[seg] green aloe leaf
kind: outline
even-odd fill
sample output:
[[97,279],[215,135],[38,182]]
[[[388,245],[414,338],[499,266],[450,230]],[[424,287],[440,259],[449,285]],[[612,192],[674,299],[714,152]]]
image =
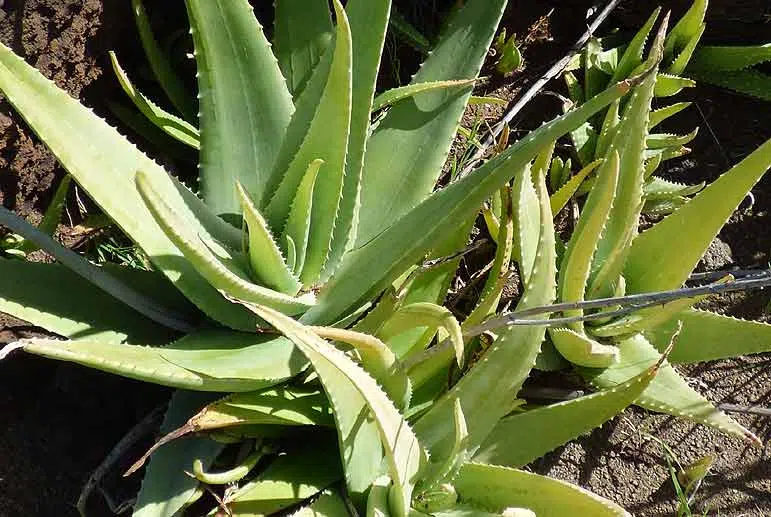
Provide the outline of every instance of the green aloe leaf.
[[[202,195],[207,204],[218,214],[240,214],[240,206],[235,187],[236,181],[240,181],[255,198],[258,207],[293,111],[292,99],[275,58],[247,0],[186,0],[196,56],[200,111],[201,148],[200,175]],[[215,63],[227,63],[227,66],[215,66]],[[259,74],[259,80],[254,79],[254,74]]]
[[404,86],[390,89],[380,94],[373,100],[372,111],[376,111],[392,105],[400,101],[424,92],[441,89],[458,88],[473,86],[475,79],[463,80],[433,81],[421,83],[414,83]]
[[612,78],[613,82],[621,80],[627,77],[635,71],[643,62],[643,54],[644,48],[653,27],[661,12],[661,7],[658,7],[651,15],[643,26],[632,39],[622,55],[614,74]]
[[[751,154],[703,190],[678,210],[635,239],[624,270],[628,292],[637,293],[678,288],[685,281],[725,222],[755,184],[771,166],[771,140],[768,140]],[[677,247],[672,246],[672,242],[679,242]]]
[[603,162],[598,160],[588,164],[561,186],[551,197],[551,201],[552,213],[556,215],[566,206],[569,201],[578,190],[581,185],[591,172],[592,172]]
[[646,201],[650,200],[669,199],[678,196],[689,196],[700,192],[706,186],[705,182],[693,185],[683,184],[666,180],[662,178],[654,177],[647,181],[643,189]]
[[[362,246],[426,198],[433,190],[449,151],[471,90],[469,86],[461,90],[437,90],[406,99],[392,106],[385,118],[381,120],[370,138],[365,158],[362,182],[362,210],[356,246]],[[486,56],[507,0],[472,0],[454,14],[439,42],[413,79],[412,84],[436,81],[471,79],[476,77]],[[392,171],[390,175],[381,172]]]
[[[530,162],[542,148],[582,123],[593,114],[629,91],[630,83],[624,82],[610,88],[578,108],[536,130],[484,165],[468,176],[441,189],[365,245],[351,251],[320,295],[317,305],[303,316],[303,321],[315,324],[331,324],[380,292],[408,267],[418,261],[439,242],[456,234],[456,230],[475,216],[483,202]],[[369,264],[363,269],[360,264]]]
[[361,188],[364,158],[368,144],[372,106],[391,8],[391,0],[350,0],[346,7],[352,34],[353,50],[351,120],[342,196],[333,235],[332,246],[322,277],[324,282],[333,274],[346,252],[354,245],[359,229],[361,202]]
[[700,41],[706,27],[706,24],[702,23],[691,36],[687,43],[669,66],[668,71],[670,74],[677,75],[682,74],[688,65],[698,44]]
[[[235,326],[249,326],[253,317],[224,300],[191,265],[157,225],[149,211],[145,208],[134,182],[136,171],[141,170],[158,179],[168,178],[167,172],[139,151],[113,128],[52,83],[6,47],[0,45],[0,89],[33,129],[53,152],[76,181],[118,225],[130,237],[141,247],[153,262],[187,297],[208,314],[222,323]],[[178,183],[168,181],[162,184],[161,196],[178,211],[193,219],[205,209],[203,203]],[[216,233],[219,240],[223,240],[224,226],[220,226]]]
[[532,473],[504,467],[477,463],[467,463],[461,470],[455,484],[461,502],[471,505],[479,509],[500,513],[508,508],[520,507],[532,510],[539,517],[559,517],[569,515],[583,515],[597,517],[631,517],[631,515],[614,503],[572,484]]
[[[58,264],[33,263],[20,260],[0,259],[0,311],[67,338],[117,343],[125,341],[132,343],[159,344],[166,343],[174,337],[174,332],[136,312],[92,284],[83,281],[82,277]],[[109,273],[140,291],[165,301],[172,307],[185,307],[187,301],[159,274],[110,266],[106,268]],[[73,304],[73,296],[79,301]]]
[[[204,437],[196,437],[180,442],[172,443],[153,453],[147,468],[133,513],[133,517],[172,517],[183,508],[194,493],[199,482],[185,473],[191,469],[194,460],[200,460],[206,469],[221,451],[224,445]],[[181,391],[173,394],[160,432],[169,432],[183,423],[191,415],[212,399],[212,395]]]
[[177,140],[195,149],[200,149],[200,135],[198,129],[186,121],[165,111],[134,87],[126,73],[121,66],[115,54],[112,50],[109,54],[113,69],[122,88],[129,98],[144,116],[156,126]]
[[[654,411],[666,413],[710,426],[726,433],[734,435],[756,444],[760,443],[757,437],[734,420],[718,410],[706,399],[697,393],[677,372],[670,364],[665,362],[651,383],[634,404]],[[594,386],[605,389],[613,388],[639,374],[661,359],[661,355],[641,334],[637,334],[618,343],[620,356],[617,363],[603,370],[581,369]]]
[[[482,443],[501,417],[507,413],[510,402],[527,377],[535,361],[545,334],[545,328],[538,326],[516,326],[503,329],[497,338],[458,383],[444,395],[415,424],[416,434],[438,462],[449,454],[453,445],[453,430],[446,424],[453,420],[455,400],[459,400],[468,425],[469,440],[468,447],[472,452]],[[555,239],[549,202],[543,170],[536,181],[541,220],[540,237],[532,274],[522,298],[517,307],[518,311],[532,306],[545,305],[553,302],[555,295],[556,258]],[[525,174],[525,170],[520,169],[520,174]]]
[[771,325],[764,323],[739,319],[704,311],[691,309],[678,314],[668,322],[645,331],[645,335],[657,349],[667,347],[665,343],[678,327],[678,322],[682,322],[682,329],[677,339],[677,345],[669,356],[671,363],[692,363],[766,352],[771,351]]
[[679,102],[651,111],[649,118],[649,129],[652,129],[670,117],[675,115],[688,107],[693,103],[689,102]]
[[284,454],[279,456],[254,480],[247,483],[234,492],[228,499],[228,506],[234,515],[241,517],[254,517],[271,515],[294,506],[312,497],[338,481],[342,475],[340,468],[339,456],[333,441],[323,436],[294,445]]
[[300,509],[290,515],[290,517],[336,517],[348,515],[349,509],[342,497],[336,492],[328,490],[322,493],[315,501],[308,506]]
[[664,47],[664,58],[668,61],[670,61],[685,48],[692,39],[700,30],[703,24],[708,4],[708,0],[695,0],[689,9],[672,29],[666,39]]
[[474,462],[520,467],[529,463],[569,441],[600,426],[605,422],[618,415],[638,398],[648,386],[656,373],[658,367],[654,366],[635,377],[613,388],[588,395],[575,399],[514,414],[504,418],[500,421],[474,456]]
[[[307,357],[321,380],[334,408],[340,434],[340,443],[344,462],[348,454],[346,445],[351,438],[347,429],[341,425],[341,419],[356,418],[366,409],[371,412],[381,440],[393,484],[389,497],[390,506],[396,516],[405,516],[410,506],[411,497],[418,472],[425,460],[422,448],[406,421],[390,400],[371,377],[342,352],[321,339],[309,329],[280,313],[265,307],[251,306],[256,314],[274,326],[290,339]],[[352,454],[359,454],[355,449]]]
[[295,195],[284,230],[283,239],[286,244],[288,258],[295,257],[291,262],[291,268],[294,274],[299,276],[303,268],[307,252],[312,216],[312,208],[314,188],[318,172],[323,162],[322,160],[314,160],[309,165]]
[[155,186],[143,171],[136,175],[137,186],[141,195],[159,226],[182,252],[189,262],[212,286],[240,299],[268,304],[292,314],[300,314],[313,304],[312,295],[304,295],[298,299],[251,282],[245,272],[239,269],[238,264],[228,256],[221,256],[228,251],[220,247],[220,254],[216,253],[201,237],[192,230],[190,223],[173,210],[158,194],[154,189]]
[[[71,175],[65,174],[58,185],[54,195],[44,213],[41,221],[38,226],[38,230],[44,234],[53,237],[57,229],[67,202],[67,196],[72,180]],[[24,254],[30,253],[40,248],[26,238],[17,249]]]
[[752,69],[730,72],[696,72],[693,74],[698,80],[722,87],[766,101],[771,101],[771,75]]
[[335,222],[342,194],[351,117],[352,87],[352,44],[350,27],[345,12],[339,2],[335,2],[335,10],[338,21],[330,69],[315,113],[303,141],[291,160],[280,184],[267,206],[266,215],[275,228],[284,228],[292,202],[310,163],[318,159],[323,160],[314,186],[311,222],[307,251],[300,277],[304,285],[310,285],[318,279],[328,255],[332,240]]
[[687,69],[687,74],[703,72],[707,73],[739,71],[771,60],[771,43],[763,45],[743,46],[698,46]]
[[309,79],[313,70],[332,41],[334,30],[327,0],[278,0],[274,2],[275,10],[273,45],[276,58],[292,95],[296,99]]
[[656,80],[656,84],[654,92],[654,97],[669,97],[677,94],[684,88],[696,87],[696,82],[690,78],[682,77],[664,73],[658,73]]
[[189,95],[182,81],[176,74],[154,35],[145,9],[142,0],[132,0],[132,9],[140,38],[146,57],[155,77],[171,102],[187,120],[195,119],[196,108],[192,95]]

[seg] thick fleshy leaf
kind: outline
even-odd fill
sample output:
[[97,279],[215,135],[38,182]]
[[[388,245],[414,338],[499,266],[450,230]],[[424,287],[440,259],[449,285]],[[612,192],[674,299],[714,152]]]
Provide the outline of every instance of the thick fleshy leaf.
[[402,100],[417,95],[421,93],[439,89],[458,88],[474,85],[475,79],[469,79],[467,80],[433,81],[421,83],[414,83],[404,86],[390,89],[380,94],[373,100],[372,111],[376,111],[392,105]]
[[315,501],[308,506],[300,509],[290,515],[290,517],[337,517],[347,515],[349,511],[345,502],[337,492],[327,490],[322,493]]
[[295,195],[284,229],[283,238],[288,257],[295,257],[290,261],[293,273],[299,276],[304,266],[308,245],[312,216],[312,209],[314,188],[319,169],[324,161],[315,159],[309,165]]
[[564,208],[590,173],[594,171],[602,162],[598,160],[590,163],[573,176],[558,189],[550,198],[551,203],[552,213],[556,215]]
[[[637,400],[635,404],[653,411],[662,412],[687,419],[713,427],[723,432],[737,436],[756,444],[760,443],[757,437],[734,420],[715,408],[709,401],[697,393],[677,372],[671,365],[665,362],[651,383]],[[588,377],[593,385],[605,389],[613,388],[639,374],[661,359],[661,355],[640,333],[618,343],[620,358],[616,364],[604,370],[582,370],[583,374]]]
[[664,58],[668,61],[672,60],[675,55],[679,54],[699,31],[704,21],[705,16],[708,4],[708,0],[694,0],[693,4],[673,28],[667,37],[664,48]]
[[241,517],[254,517],[270,515],[287,509],[312,497],[339,480],[342,475],[340,468],[339,457],[333,441],[324,437],[298,444],[294,444],[284,455],[279,456],[254,480],[247,483],[232,494],[228,500],[228,506],[234,515]]
[[631,515],[614,503],[575,485],[562,481],[515,469],[478,463],[468,463],[462,468],[459,476],[455,483],[461,502],[486,510],[500,513],[510,507],[519,507],[531,510],[539,517],[560,517],[570,515],[582,515],[596,517],[631,517]]
[[771,60],[771,43],[762,45],[746,46],[698,46],[687,69],[687,73],[712,72],[728,72],[742,70]]
[[236,181],[241,182],[254,197],[258,207],[266,187],[268,176],[271,171],[293,111],[292,99],[270,46],[247,0],[186,0],[195,50],[199,94],[201,142],[200,178],[202,195],[207,204],[218,214],[240,214],[240,206],[235,187]]
[[569,328],[549,328],[549,335],[554,346],[562,357],[574,365],[599,368],[609,366],[616,362],[619,352],[615,346],[601,343],[589,336],[582,330],[577,331]]
[[681,77],[664,73],[658,73],[656,80],[656,84],[654,92],[654,97],[668,97],[673,96],[680,92],[684,88],[696,87],[696,82],[689,78]]
[[[337,420],[344,463],[348,454],[346,443],[351,439],[350,430],[341,427],[341,423],[350,418],[358,418],[365,410],[371,412],[383,447],[393,485],[389,498],[390,507],[397,517],[406,515],[410,506],[411,497],[418,472],[425,460],[422,448],[406,421],[383,391],[371,377],[342,352],[321,339],[308,328],[281,314],[266,307],[251,306],[255,313],[282,332],[307,356],[329,396]],[[360,453],[354,449],[353,454]]]
[[207,243],[191,228],[191,224],[166,203],[155,190],[155,185],[144,172],[140,171],[136,177],[138,190],[151,212],[157,224],[182,252],[185,258],[212,286],[240,299],[247,301],[265,303],[291,314],[300,314],[313,305],[313,294],[307,294],[297,298],[275,291],[254,283],[249,280],[247,275],[232,258],[226,249],[219,247],[214,249],[214,243]]
[[[633,243],[624,271],[629,294],[679,288],[694,268],[709,245],[732,213],[756,183],[771,166],[771,140],[768,140],[751,154],[703,190],[677,211],[637,237]],[[675,241],[678,245],[672,246]]]
[[[393,106],[371,136],[365,158],[362,182],[362,209],[356,245],[361,247],[426,198],[432,192],[448,153],[471,90],[468,86],[461,90],[440,90],[421,94],[402,101]],[[412,80],[412,84],[436,81],[471,79],[476,77],[486,56],[506,2],[505,0],[471,0],[455,13],[430,56]]]
[[619,61],[618,65],[613,76],[612,81],[616,81],[621,80],[627,77],[638,67],[643,63],[643,50],[653,27],[660,14],[661,9],[659,6],[652,14],[630,42]]
[[[545,328],[538,326],[514,326],[502,330],[497,338],[459,382],[436,402],[429,411],[416,422],[415,429],[421,441],[438,462],[449,454],[453,445],[453,429],[449,424],[453,419],[455,400],[459,400],[468,425],[469,440],[468,449],[473,452],[482,443],[501,417],[507,413],[511,402],[532,368],[544,337]],[[552,303],[555,296],[555,280],[556,272],[555,239],[549,201],[543,172],[537,177],[536,190],[538,194],[541,220],[540,237],[532,274],[522,298],[517,306],[517,310]],[[520,174],[526,172],[520,168]]]
[[752,96],[767,101],[771,101],[771,75],[762,72],[754,69],[748,69],[732,72],[694,72],[694,75],[698,80],[722,87],[727,88],[742,94]]
[[651,111],[649,118],[649,130],[655,127],[665,120],[690,106],[692,102],[679,102]]
[[[475,216],[483,202],[530,162],[542,148],[577,126],[608,104],[628,92],[631,83],[624,82],[615,85],[578,108],[540,127],[468,176],[441,189],[365,245],[351,251],[320,295],[317,305],[303,316],[303,321],[315,324],[330,324],[379,293],[408,267],[418,261],[439,242],[452,236],[461,227]],[[360,264],[369,264],[363,269]]]
[[273,45],[277,61],[293,97],[297,98],[310,77],[313,70],[330,44],[334,31],[328,2],[324,0],[278,0],[274,2],[275,10]]
[[342,194],[351,117],[352,87],[352,44],[350,26],[342,6],[337,0],[335,7],[337,26],[330,69],[315,113],[300,146],[296,149],[280,184],[267,206],[266,214],[274,228],[283,228],[288,217],[292,202],[310,163],[318,159],[323,160],[314,185],[311,222],[308,244],[303,270],[300,275],[303,284],[309,285],[317,280],[330,250],[335,222]]
[[702,23],[691,36],[687,43],[679,52],[673,62],[669,65],[668,72],[674,75],[678,75],[683,73],[699,43],[706,27],[706,23]]
[[349,136],[342,196],[334,231],[331,250],[321,280],[327,280],[335,271],[346,252],[354,245],[359,229],[361,202],[361,187],[364,158],[370,133],[370,113],[388,25],[391,0],[350,0],[346,6],[352,35],[353,49],[351,126]]
[[[9,314],[54,333],[73,339],[119,343],[125,341],[132,343],[163,344],[171,340],[175,333],[140,314],[84,280],[78,275],[58,264],[33,263],[20,260],[0,259],[0,311]],[[141,292],[168,301],[170,307],[184,307],[186,302],[165,278],[155,273],[108,266],[107,271]],[[78,300],[73,304],[73,296]]]
[[[154,453],[147,468],[133,513],[133,517],[173,517],[190,499],[199,483],[197,479],[187,475],[186,471],[190,470],[195,459],[200,460],[206,469],[221,451],[224,445],[204,437],[195,437],[181,442],[171,443]],[[214,397],[210,394],[204,394],[180,391],[173,395],[160,432],[168,432],[176,428]]]
[[501,420],[474,456],[474,461],[484,463],[517,467],[524,466],[570,440],[590,431],[619,414],[639,397],[649,384],[658,369],[653,367],[624,383],[610,389],[588,395],[575,399],[514,414]]
[[671,363],[692,363],[767,352],[771,351],[771,325],[761,322],[749,321],[699,310],[692,309],[680,313],[666,323],[645,331],[645,335],[658,350],[666,347],[666,342],[678,328],[678,322],[682,322],[682,329],[677,339],[677,345],[669,356]]
[[146,118],[156,126],[177,140],[195,149],[200,149],[200,135],[198,129],[186,121],[165,111],[134,87],[126,73],[122,68],[115,53],[111,51],[109,54],[113,69],[123,90],[134,104]]
[[[53,152],[77,182],[127,235],[141,247],[157,267],[192,301],[209,315],[224,324],[236,326],[248,326],[253,317],[224,300],[192,266],[158,226],[144,205],[134,183],[136,172],[141,170],[154,177],[167,178],[166,172],[112,128],[5,47],[0,45],[0,89],[33,129]],[[198,199],[178,183],[167,181],[160,194],[166,202],[191,219],[205,207]]]
[[187,120],[195,119],[196,108],[193,96],[188,94],[182,81],[176,74],[154,35],[145,9],[142,0],[132,0],[132,9],[140,38],[146,57],[155,77],[171,102]]

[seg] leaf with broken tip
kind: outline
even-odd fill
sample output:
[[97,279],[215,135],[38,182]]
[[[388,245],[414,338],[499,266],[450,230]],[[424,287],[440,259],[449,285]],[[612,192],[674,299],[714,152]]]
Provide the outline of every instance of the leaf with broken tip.
[[[383,447],[393,485],[389,493],[389,505],[396,517],[406,515],[410,506],[411,497],[417,476],[425,461],[425,453],[406,421],[390,400],[370,376],[343,353],[323,340],[310,329],[282,314],[269,308],[251,305],[251,309],[260,317],[274,326],[296,345],[310,361],[330,399],[339,426],[341,451],[347,457],[346,444],[351,438],[348,430],[340,426],[342,419],[356,419],[366,410],[372,415]],[[360,452],[353,450],[354,455]]]
[[771,61],[771,42],[763,45],[737,46],[699,46],[694,55],[685,73],[691,74],[723,72],[732,72],[746,69],[759,64]]
[[[335,7],[337,23],[334,45],[329,50],[332,54],[329,70],[318,100],[318,108],[314,113],[301,140],[285,170],[280,172],[283,177],[266,207],[265,214],[275,229],[283,229],[296,193],[311,162],[318,159],[323,160],[315,182],[311,207],[311,223],[306,254],[300,278],[304,285],[309,285],[318,280],[330,249],[333,235],[335,219],[338,214],[344,181],[346,155],[351,121],[352,83],[352,44],[350,26],[342,6],[336,0]],[[306,91],[316,92],[319,79],[312,77]]]
[[[725,222],[750,190],[771,166],[771,140],[768,140],[743,160],[704,189],[678,210],[637,237],[633,243],[624,270],[629,294],[678,288],[685,281]],[[675,250],[671,242],[679,242]]]
[[175,139],[195,149],[200,150],[200,135],[199,130],[186,121],[174,115],[167,112],[135,88],[128,76],[121,66],[114,51],[110,51],[109,55],[114,72],[122,88],[129,98],[139,110],[149,121]]
[[[145,208],[134,182],[136,171],[141,170],[154,177],[164,178],[168,175],[162,168],[139,151],[114,129],[60,89],[4,46],[0,46],[0,89],[78,183],[128,236],[140,246],[154,264],[192,301],[213,318],[226,325],[243,326],[253,317],[221,298],[184,258],[177,248],[157,225],[149,211]],[[186,195],[184,188],[173,182],[164,185],[160,195],[177,210],[187,215],[198,212],[203,205],[201,201]]]
[[287,251],[292,250],[291,254],[294,258],[292,262],[292,270],[295,275],[300,275],[305,262],[312,219],[312,208],[314,189],[319,169],[323,163],[323,160],[318,159],[310,162],[294,197],[282,235]]
[[[731,418],[715,408],[707,399],[697,393],[677,372],[669,363],[665,362],[651,383],[634,403],[649,410],[666,413],[716,428],[721,431],[742,438],[754,444],[760,443],[755,435]],[[581,373],[596,387],[606,389],[614,387],[637,375],[661,359],[661,355],[640,333],[618,343],[620,357],[617,363],[606,369],[581,369]]]
[[334,30],[328,2],[323,0],[278,0],[274,2],[275,11],[273,33],[273,47],[276,58],[293,98],[297,99],[324,53],[332,43]]
[[[473,452],[484,440],[500,418],[506,413],[512,393],[517,392],[528,375],[535,361],[545,334],[545,328],[538,326],[512,326],[501,331],[497,338],[465,375],[422,416],[415,422],[415,429],[422,443],[427,447],[434,458],[443,458],[451,451],[453,443],[452,430],[445,424],[451,420],[456,398],[460,401],[468,425],[469,439],[469,450]],[[555,239],[549,201],[543,172],[537,177],[536,189],[539,201],[541,226],[537,252],[533,272],[517,309],[549,304],[554,301],[556,272]],[[525,170],[519,169],[521,175]]]
[[463,466],[455,483],[460,502],[482,510],[502,513],[508,508],[521,507],[529,509],[541,516],[583,515],[597,517],[631,517],[631,515],[614,503],[576,485],[525,471],[499,466],[470,462]]
[[287,265],[281,252],[266,222],[263,217],[254,205],[249,195],[241,184],[237,183],[237,187],[243,215],[248,231],[248,252],[252,273],[266,286],[279,292],[293,296],[299,292],[302,286]]
[[[393,105],[370,137],[364,162],[361,197],[362,209],[356,247],[362,247],[376,236],[385,228],[390,226],[428,197],[434,189],[457,131],[457,127],[471,92],[471,88],[459,89],[443,89],[426,92]],[[433,51],[412,79],[412,84],[436,81],[471,79],[478,75],[503,12],[506,0],[475,0],[467,2],[452,16]],[[381,171],[393,171],[385,175]]]
[[[154,453],[145,472],[140,491],[132,515],[136,517],[173,517],[183,508],[195,491],[199,481],[187,475],[185,471],[191,468],[193,462],[196,458],[201,461],[204,467],[208,467],[223,449],[224,445],[204,437],[193,437],[183,442],[172,443]],[[161,427],[161,432],[167,432],[182,424],[185,420],[213,398],[212,394],[178,391],[172,397]]]
[[631,379],[615,387],[578,398],[513,414],[501,420],[474,456],[476,462],[516,467],[522,467],[571,440],[598,427],[619,414],[636,400],[648,386],[657,372],[658,365],[654,365]]
[[[185,0],[194,43],[200,106],[199,125],[201,133],[200,177],[202,197],[216,214],[240,214],[240,206],[235,188],[236,181],[241,182],[252,195],[259,207],[271,171],[294,109],[291,96],[269,44],[247,0],[210,1],[206,0]],[[219,63],[228,63],[228,66],[214,66]],[[254,80],[254,74],[259,74],[260,80]]]
[[682,328],[675,347],[668,359],[673,363],[693,363],[767,352],[771,350],[771,324],[754,321],[749,321],[695,309],[689,309],[676,315],[669,321],[645,331],[644,334],[656,348],[661,349],[664,343],[677,327],[678,321],[682,323]]
[[233,261],[227,261],[213,252],[195,232],[187,221],[163,200],[154,189],[155,185],[144,172],[140,171],[136,176],[137,188],[158,225],[182,252],[187,260],[214,288],[222,290],[233,296],[246,301],[265,303],[291,314],[301,314],[313,304],[313,294],[306,294],[296,298],[267,288],[250,281],[245,272],[241,271]]

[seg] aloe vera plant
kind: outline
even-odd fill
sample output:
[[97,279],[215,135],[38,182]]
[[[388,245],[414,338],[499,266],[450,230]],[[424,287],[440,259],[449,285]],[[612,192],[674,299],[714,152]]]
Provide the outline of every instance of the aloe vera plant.
[[[650,76],[650,70],[614,85],[517,142],[469,176],[433,192],[449,148],[506,1],[472,0],[457,11],[410,86],[375,97],[375,84],[391,5],[389,0],[333,2],[335,24],[326,1],[277,1],[272,47],[245,0],[222,2],[186,0],[198,72],[198,120],[151,32],[140,0],[132,2],[150,63],[176,112],[166,110],[135,88],[113,54],[113,64],[123,88],[144,116],[172,137],[200,151],[199,192],[193,192],[7,48],[0,45],[0,90],[56,155],[74,179],[151,260],[154,271],[95,266],[3,212],[3,220],[52,253],[61,265],[0,260],[0,309],[65,338],[23,340],[0,351],[2,358],[17,350],[76,363],[136,379],[178,388],[161,429],[170,433],[151,457],[133,514],[140,517],[177,515],[201,495],[201,485],[233,484],[220,501],[232,515],[264,515],[295,508],[299,514],[341,515],[350,503],[374,516],[473,511],[482,514],[562,513],[565,507],[583,507],[597,515],[625,515],[619,507],[576,487],[514,469],[470,460],[508,412],[541,346],[545,326],[500,331],[482,359],[469,366],[465,330],[494,313],[513,254],[530,277],[522,308],[553,301],[556,258],[543,150]],[[492,195],[507,197],[512,177],[516,209],[500,216],[499,250],[493,275],[476,310],[463,326],[441,305],[470,229],[484,201]],[[523,453],[532,458],[620,412],[652,380],[658,363],[628,382],[580,401],[528,415],[546,426],[579,407],[593,408],[555,436],[545,437]],[[236,441],[247,448],[226,470],[211,471],[227,462],[223,444]],[[450,391],[442,384],[454,361],[468,371]],[[521,232],[527,209],[539,214],[535,235]],[[436,336],[449,335],[450,349],[429,346]],[[372,106],[387,107],[386,115],[371,122]],[[188,440],[171,440],[191,431],[202,435]],[[524,191],[537,193],[523,204]]]

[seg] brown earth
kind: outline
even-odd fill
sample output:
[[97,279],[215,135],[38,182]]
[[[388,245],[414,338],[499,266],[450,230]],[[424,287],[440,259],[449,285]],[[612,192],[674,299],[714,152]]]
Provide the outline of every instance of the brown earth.
[[[74,503],[83,482],[125,432],[166,398],[168,391],[81,368],[18,355],[11,361],[0,362],[0,474],[0,516],[75,516]],[[660,446],[643,437],[645,431],[670,445],[685,464],[709,453],[716,455],[716,466],[699,491],[692,507],[697,514],[733,516],[771,514],[771,451],[767,445],[757,450],[698,426],[634,409],[597,430],[553,452],[531,466],[536,471],[578,483],[621,504],[639,516],[673,515],[675,508],[674,491]],[[6,0],[0,11],[0,39],[68,91],[109,118],[106,101],[121,96],[112,76],[105,52],[116,47],[124,50],[128,60],[136,59],[136,38],[127,2],[95,0]],[[666,174],[685,182],[711,181],[771,135],[771,103],[761,103],[706,86],[685,94],[698,104],[679,117],[672,130],[687,131],[697,124],[702,128],[691,155],[673,164]],[[63,171],[5,101],[0,100],[0,199],[4,206],[37,221]],[[534,35],[525,51],[526,68],[496,92],[507,99],[561,56],[584,29],[582,19],[589,1],[559,1],[511,0],[504,22],[513,33]],[[722,243],[705,268],[767,266],[771,249],[771,177],[754,188],[754,206],[746,203],[721,234]],[[718,403],[770,406],[771,376],[767,355],[696,366],[683,371],[707,397]],[[746,44],[769,39],[771,8],[766,0],[712,1],[706,40]],[[759,292],[748,295],[735,295],[713,303],[713,309],[749,318],[766,319],[767,294]],[[626,0],[605,26],[634,31],[655,7],[655,2]],[[518,117],[521,128],[532,127],[555,114],[560,107],[553,97],[541,96]],[[12,341],[36,330],[6,317],[0,320],[0,342]],[[768,418],[736,416],[764,440],[771,438]],[[108,514],[95,496],[91,515]],[[662,2],[680,14],[687,1]]]

